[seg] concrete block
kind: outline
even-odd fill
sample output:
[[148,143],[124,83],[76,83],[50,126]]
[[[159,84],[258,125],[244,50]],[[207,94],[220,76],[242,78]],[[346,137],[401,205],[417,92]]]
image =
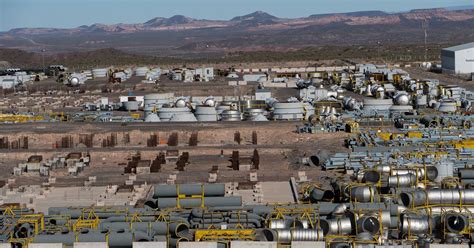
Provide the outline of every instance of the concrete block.
[[64,247],[62,243],[33,243],[28,245],[29,248],[62,248]]
[[291,247],[294,248],[325,248],[325,242],[323,241],[292,241],[291,243]]
[[469,248],[469,244],[429,244],[429,248]]
[[179,248],[217,248],[217,242],[180,242],[179,244]]
[[75,248],[92,248],[90,247],[99,248],[108,248],[108,244],[105,242],[75,242],[73,246]]
[[11,248],[11,244],[9,243],[0,243],[0,248]]
[[231,241],[231,243],[230,248],[277,248],[277,242],[273,242],[255,241]]
[[[166,241],[161,241],[163,242],[133,242],[132,247],[135,248],[167,248],[167,244]],[[181,243],[180,246],[181,248]]]

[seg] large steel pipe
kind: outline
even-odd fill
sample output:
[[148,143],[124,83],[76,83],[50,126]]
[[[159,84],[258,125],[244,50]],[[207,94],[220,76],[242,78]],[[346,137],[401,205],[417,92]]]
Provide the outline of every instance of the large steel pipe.
[[458,174],[459,178],[464,179],[474,179],[474,168],[459,168],[458,170]]
[[430,217],[425,215],[404,214],[400,216],[400,224],[399,228],[402,235],[403,236],[410,235],[425,234],[429,234],[432,225]]
[[154,185],[154,193],[153,198],[168,197],[176,197],[179,195],[193,195],[216,196],[225,196],[225,184],[178,184],[176,185]]
[[214,197],[194,198],[186,198],[182,199],[174,198],[161,198],[157,199],[155,203],[158,208],[174,208],[178,207],[185,208],[194,208],[203,206],[208,207],[234,206],[242,206],[242,198],[239,196],[230,196],[228,197]]
[[352,201],[361,202],[373,202],[375,197],[375,195],[376,193],[374,188],[370,186],[358,186],[354,187],[351,187],[350,190],[350,197]]
[[327,190],[314,187],[310,192],[309,198],[311,202],[327,201],[331,201],[335,196],[333,191],[331,190]]
[[426,205],[449,205],[470,204],[474,204],[474,189],[432,189],[428,190],[416,190],[412,192],[404,192],[400,194],[400,198],[403,204],[407,207],[414,207]]
[[278,243],[287,244],[291,243],[293,241],[320,241],[324,239],[324,235],[321,229],[263,229],[263,235],[267,241],[277,241]]
[[40,234],[35,236],[32,242],[33,243],[61,243],[66,246],[72,247],[76,239],[75,234],[73,233],[68,233],[66,234]]
[[322,166],[324,163],[329,157],[329,153],[325,150],[319,150],[317,153],[311,156],[310,156],[308,161],[311,166]]
[[[438,170],[436,167],[432,166],[425,166],[427,167],[407,168],[399,168],[391,169],[389,173],[393,176],[399,176],[404,175],[411,174],[415,175],[418,179],[429,179],[427,180],[433,181],[437,178],[438,174]],[[426,178],[425,177],[426,174]]]
[[387,186],[392,188],[409,187],[415,186],[417,182],[416,176],[413,174],[409,173],[407,174],[388,176]]
[[444,222],[447,230],[451,233],[459,233],[463,231],[468,227],[469,223],[468,217],[464,214],[452,212],[448,213],[444,216]]
[[303,223],[301,221],[292,219],[275,219],[270,221],[269,225],[268,225],[270,229],[288,229],[292,228],[303,229],[304,227]]
[[374,235],[375,234],[379,233],[380,229],[380,223],[378,219],[376,217],[372,216],[363,216],[357,220],[357,228],[359,232],[366,232]]
[[350,219],[351,218],[344,217],[343,218],[327,219],[321,219],[320,222],[320,227],[322,228],[324,235],[333,234],[340,235],[344,235],[352,233],[352,223]]

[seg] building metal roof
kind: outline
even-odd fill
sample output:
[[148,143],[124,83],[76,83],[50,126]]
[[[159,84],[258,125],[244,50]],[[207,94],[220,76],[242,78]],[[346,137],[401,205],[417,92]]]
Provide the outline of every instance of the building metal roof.
[[444,50],[456,52],[455,51],[467,50],[466,49],[474,48],[474,42],[470,42],[472,43],[468,43],[459,45],[446,48],[442,49]]

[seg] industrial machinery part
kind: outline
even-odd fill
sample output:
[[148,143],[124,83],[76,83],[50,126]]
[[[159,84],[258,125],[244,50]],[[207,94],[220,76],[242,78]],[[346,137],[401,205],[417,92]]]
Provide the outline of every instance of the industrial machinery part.
[[162,121],[169,121],[176,115],[186,114],[190,114],[191,112],[191,110],[189,108],[185,107],[180,108],[176,108],[162,107],[163,108],[159,108],[157,112],[159,117]]
[[196,107],[195,114],[197,121],[216,121],[218,120],[218,116],[216,108],[213,106],[204,105],[200,105]]
[[302,102],[278,102],[273,104],[273,109],[272,116],[274,120],[303,120],[304,118],[304,103]]
[[234,110],[231,109],[227,110],[223,110],[221,113],[221,120],[224,121],[241,121],[242,119],[241,112],[237,110]]

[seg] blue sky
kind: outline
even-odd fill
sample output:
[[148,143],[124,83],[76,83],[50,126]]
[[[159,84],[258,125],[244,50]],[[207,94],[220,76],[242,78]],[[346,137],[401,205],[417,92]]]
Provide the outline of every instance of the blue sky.
[[257,10],[261,10],[280,17],[301,17],[314,14],[368,10],[381,10],[391,12],[404,11],[419,8],[428,8],[473,5],[474,0],[232,0],[105,0],[0,0],[0,31],[5,31],[13,28],[24,27],[74,27],[96,23],[112,24],[117,23],[136,23],[143,22],[157,16],[168,17],[177,14],[181,14],[195,18],[218,19],[229,19],[235,16],[246,14]]

